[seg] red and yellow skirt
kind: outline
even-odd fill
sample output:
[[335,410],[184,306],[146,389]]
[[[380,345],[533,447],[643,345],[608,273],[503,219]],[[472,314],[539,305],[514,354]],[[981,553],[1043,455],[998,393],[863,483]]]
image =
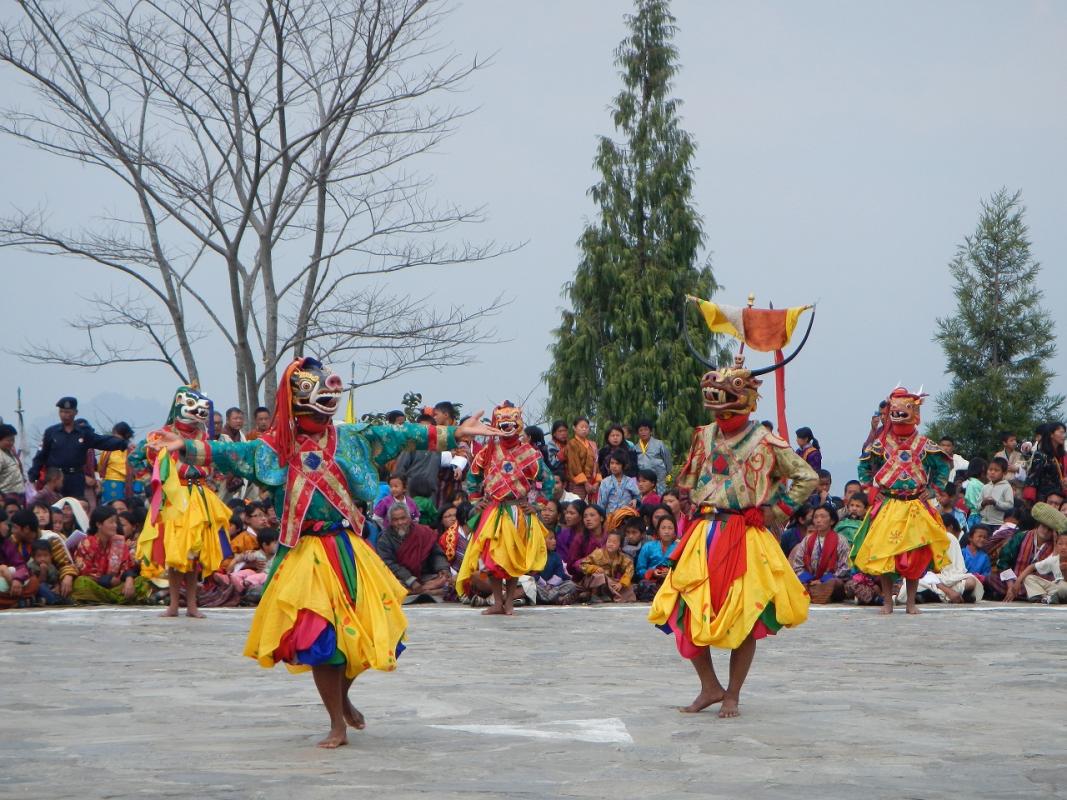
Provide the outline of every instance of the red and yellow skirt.
[[407,593],[367,542],[345,527],[314,534],[304,533],[292,549],[281,548],[272,565],[267,584],[253,619],[243,653],[267,668],[284,661],[290,672],[301,672],[320,665],[344,666],[346,676],[352,679],[366,669],[395,671],[406,628],[406,618],[400,606]]
[[850,556],[856,569],[868,575],[896,574],[915,581],[929,570],[939,572],[950,563],[950,536],[938,514],[922,499],[906,499],[886,498],[870,511],[857,531]]
[[514,503],[492,503],[482,514],[465,552],[463,561],[457,575],[456,586],[457,594],[465,595],[469,578],[479,570],[479,559],[491,576],[502,579],[513,578],[543,569],[547,559],[547,550],[545,542],[546,529],[537,515],[525,513]]
[[[223,536],[228,547],[227,531],[232,512],[210,488],[196,483],[170,488],[156,521],[149,515],[137,540],[136,557],[150,572],[167,569],[190,573],[200,567],[207,576],[219,569],[223,559]],[[151,577],[143,570],[143,577]]]
[[797,578],[775,538],[763,525],[739,514],[729,516],[726,522],[702,520],[693,522],[670,556],[673,566],[653,600],[648,620],[669,633],[674,633],[679,652],[685,658],[695,658],[706,646],[735,650],[751,635],[760,638],[774,634],[783,627],[792,627],[806,622],[810,598],[807,591]]

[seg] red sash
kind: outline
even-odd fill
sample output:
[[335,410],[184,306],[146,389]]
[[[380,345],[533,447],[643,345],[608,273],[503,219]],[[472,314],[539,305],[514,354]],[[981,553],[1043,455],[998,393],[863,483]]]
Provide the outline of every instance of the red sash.
[[[317,436],[298,434],[293,454],[288,463],[286,492],[283,506],[279,544],[293,548],[299,539],[310,504],[316,491],[348,522],[351,529],[357,532],[363,527],[363,516],[351,497],[346,477],[335,459],[337,436],[335,426],[329,425],[323,433]],[[272,433],[268,432],[259,439],[277,453]]]
[[437,535],[432,529],[424,525],[413,523],[396,551],[397,561],[418,579],[424,574],[422,567],[437,541]]
[[833,567],[836,566],[836,558],[838,546],[838,536],[835,531],[829,530],[825,536],[822,550],[818,564],[813,570],[812,559],[815,544],[818,536],[814,534],[809,535],[804,549],[804,568],[817,580],[827,573],[833,571]]

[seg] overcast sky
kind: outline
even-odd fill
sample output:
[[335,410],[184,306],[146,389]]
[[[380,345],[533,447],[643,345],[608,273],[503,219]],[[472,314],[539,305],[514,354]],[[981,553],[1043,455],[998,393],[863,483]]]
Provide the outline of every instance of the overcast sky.
[[[675,2],[681,67],[674,94],[682,100],[683,124],[697,142],[695,200],[703,219],[723,302],[741,304],[752,290],[761,306],[819,302],[818,319],[806,350],[788,370],[789,426],[810,425],[821,440],[831,470],[850,473],[872,409],[898,381],[936,393],[947,386],[941,351],[931,340],[936,318],[954,307],[947,263],[976,222],[980,200],[1003,186],[1022,190],[1047,308],[1064,321],[1067,200],[1067,4],[1051,2],[690,2]],[[395,407],[406,390],[464,402],[468,410],[533,393],[531,404],[540,407],[552,328],[559,323],[560,286],[572,276],[578,256],[575,242],[593,208],[587,196],[597,135],[612,133],[607,107],[620,85],[611,54],[624,34],[624,0],[544,0],[534,3],[467,0],[441,31],[465,55],[496,53],[492,66],[474,77],[461,101],[479,109],[423,168],[436,174],[438,197],[488,208],[489,219],[472,236],[529,244],[497,262],[448,273],[401,274],[416,293],[481,301],[505,291],[516,299],[497,324],[507,344],[486,347],[479,365],[412,375],[366,390],[357,398],[361,410]],[[125,416],[144,429],[169,402],[176,380],[162,368],[122,366],[93,373],[25,364],[0,352],[4,380],[0,412],[9,417],[20,383],[31,421],[53,416],[57,397],[76,393],[94,423]],[[64,320],[78,313],[78,296],[110,287],[113,277],[84,265],[0,250],[7,299],[3,343],[13,348],[35,338],[65,342]],[[73,226],[89,221],[110,199],[95,174],[0,139],[5,206],[48,206],[55,221]],[[198,346],[205,390],[225,407],[235,395],[231,358],[217,339]],[[1067,374],[1062,347],[1053,368]],[[762,414],[773,416],[771,391]],[[1054,388],[1067,393],[1062,373]]]

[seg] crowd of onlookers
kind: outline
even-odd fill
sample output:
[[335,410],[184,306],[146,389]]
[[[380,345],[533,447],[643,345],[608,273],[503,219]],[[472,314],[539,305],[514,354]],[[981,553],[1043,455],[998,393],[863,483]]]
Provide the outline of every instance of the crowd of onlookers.
[[[0,517],[0,608],[77,603],[163,603],[168,590],[165,572],[135,558],[136,542],[148,515],[144,475],[137,474],[128,461],[135,444],[131,428],[121,422],[105,437],[76,417],[76,400],[64,397],[47,454],[37,453],[28,477],[14,451],[15,429],[0,425],[0,489],[5,501]],[[649,601],[667,574],[673,548],[695,517],[686,491],[671,485],[676,464],[668,445],[656,438],[653,420],[638,420],[632,428],[612,424],[594,441],[588,419],[526,428],[525,438],[539,451],[556,481],[552,494],[538,498],[539,515],[547,530],[548,560],[542,572],[522,577],[515,591],[519,605]],[[1002,436],[1003,449],[989,457],[961,458],[950,438],[939,443],[953,461],[950,484],[930,499],[954,536],[950,566],[920,580],[920,600],[948,602],[1022,599],[1067,602],[1062,574],[1067,562],[1067,519],[1061,510],[1065,489],[1064,425],[1053,422],[1020,447],[1014,434]],[[466,494],[464,478],[472,453],[465,444],[447,453],[407,451],[382,471],[379,500],[363,507],[363,535],[409,591],[408,602],[458,601],[478,606],[492,602],[488,575],[475,573],[466,596],[457,597],[454,582],[471,535],[470,522],[480,508]],[[849,553],[872,500],[858,481],[849,480],[836,495],[817,439],[809,428],[795,430],[797,451],[819,474],[818,488],[780,533],[781,547],[815,602],[881,603],[879,582],[852,569]],[[278,508],[253,484],[219,475],[212,485],[233,512],[228,530],[220,532],[225,559],[215,574],[201,576],[196,598],[204,608],[257,603],[278,544]],[[232,440],[256,438],[269,427],[270,410],[257,408],[248,427],[243,412],[233,407],[217,420],[215,436]],[[444,425],[459,423],[454,405],[444,402],[420,412],[418,423]],[[407,421],[403,411],[387,414],[387,423]],[[419,547],[402,547],[409,536]]]

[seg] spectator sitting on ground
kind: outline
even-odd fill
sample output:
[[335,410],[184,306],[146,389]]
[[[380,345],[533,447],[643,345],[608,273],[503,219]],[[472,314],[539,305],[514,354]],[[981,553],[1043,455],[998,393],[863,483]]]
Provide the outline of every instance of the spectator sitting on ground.
[[963,555],[966,571],[975,577],[984,584],[991,570],[991,562],[985,550],[990,534],[990,528],[984,523],[979,523],[968,534],[966,545],[963,549]]
[[676,522],[679,537],[683,536],[688,528],[690,520],[683,510],[682,497],[678,489],[673,488],[661,493],[662,497],[663,505],[669,509]]
[[[917,598],[919,602],[938,602],[959,603],[980,601],[983,597],[984,585],[976,576],[968,572],[960,542],[955,534],[949,539],[949,563],[939,573],[927,572],[919,578]],[[904,603],[906,599],[906,589],[902,584],[897,596],[897,603]]]
[[31,560],[28,564],[29,572],[39,580],[36,596],[39,605],[68,605],[71,601],[59,594],[59,573],[53,562],[51,548],[46,540],[38,539],[33,544],[31,554]]
[[646,531],[643,520],[640,516],[634,516],[626,519],[620,527],[623,537],[622,551],[636,562],[639,553],[646,541]]
[[792,553],[795,548],[808,533],[811,526],[811,521],[814,509],[811,505],[803,504],[794,512],[781,536],[780,544],[787,557]]
[[855,495],[862,493],[862,484],[857,480],[853,479],[846,482],[841,496],[842,508],[846,507],[849,499]]
[[659,517],[654,538],[643,545],[636,560],[635,570],[639,580],[636,590],[636,596],[639,601],[651,601],[662,584],[669,571],[669,558],[677,540],[677,526],[672,516],[666,514]]
[[277,530],[265,528],[256,533],[257,549],[243,551],[234,559],[229,576],[231,583],[243,593],[260,593],[268,577],[270,565],[277,551],[279,535]]
[[842,536],[847,540],[849,548],[851,549],[855,536],[867,513],[868,505],[866,496],[861,492],[857,492],[847,499],[844,509],[845,513],[834,527],[835,532]]
[[1015,584],[1010,587],[1004,601],[1009,602],[1015,599],[1017,586],[1021,584],[1025,589],[1027,599],[1033,602],[1042,602],[1048,604],[1060,604],[1067,603],[1067,582],[1064,582],[1063,574],[1067,567],[1067,532],[1059,532],[1057,536],[1054,552],[1047,557],[1025,567]]
[[[1055,535],[1067,529],[1067,518],[1059,511],[1044,503],[1038,503],[1030,510],[1033,526],[1030,531],[1018,531],[1000,549],[995,567],[987,580],[986,589],[991,600],[1005,597],[1018,580],[1018,576],[1026,567],[1051,555],[1054,548]],[[1013,598],[1025,598],[1025,588],[1020,584],[1013,593]]]
[[450,570],[453,578],[457,575],[463,560],[469,540],[469,533],[466,526],[468,515],[468,507],[462,507],[458,508],[449,506],[443,510],[437,526],[438,536],[438,543],[450,566]]
[[844,586],[850,575],[848,540],[834,531],[833,527],[839,520],[835,509],[830,504],[814,509],[812,517],[812,530],[793,550],[789,557],[790,563],[800,582],[808,588],[814,602],[835,602],[844,599]]
[[547,530],[557,533],[560,527],[561,515],[561,510],[559,501],[552,499],[547,499],[541,507],[539,514],[540,520]]
[[536,587],[538,603],[548,605],[567,605],[573,603],[577,597],[579,589],[567,572],[562,558],[556,548],[557,540],[553,531],[549,530],[545,538],[547,553],[546,565],[537,576]]
[[571,565],[569,555],[574,539],[584,527],[583,516],[586,506],[585,502],[581,500],[575,500],[561,504],[561,523],[557,535],[557,549],[569,570]]
[[404,602],[414,602],[427,597],[440,603],[451,583],[451,573],[449,563],[437,542],[437,536],[432,528],[413,522],[407,506],[402,503],[395,503],[388,511],[388,527],[384,529],[378,539],[377,548],[378,555],[401,583],[407,588],[409,595]]
[[[18,510],[7,520],[10,527],[10,535],[0,541],[0,563],[4,568],[2,577],[6,585],[0,587],[0,609],[15,607],[27,607],[35,604],[39,585],[38,579],[29,572],[29,562],[32,558],[32,546],[37,537],[38,525],[36,516],[30,511]],[[70,592],[69,579],[64,596]]]
[[1044,502],[1051,507],[1057,510],[1061,510],[1064,503],[1064,496],[1056,492],[1050,492],[1045,498]]
[[607,518],[603,508],[595,504],[590,504],[585,507],[582,518],[583,524],[581,530],[575,533],[570,545],[570,549],[565,560],[568,572],[573,576],[582,575],[580,562],[595,550],[603,547],[605,539],[605,524]]
[[11,546],[17,549],[17,565],[8,560],[8,566],[24,565],[28,569],[29,562],[32,558],[32,548],[35,541],[41,539],[47,542],[51,550],[53,563],[59,572],[59,594],[65,598],[70,596],[73,589],[73,584],[78,572],[61,536],[53,531],[41,529],[38,521],[41,515],[51,519],[51,510],[47,508],[39,508],[35,507],[34,511],[20,511],[11,517]]
[[603,546],[594,550],[579,562],[582,577],[579,582],[579,586],[589,593],[589,603],[614,602],[636,602],[636,596],[631,585],[634,571],[633,561],[621,551],[622,539],[619,531],[613,531],[605,536]]
[[74,580],[72,598],[78,602],[118,604],[130,604],[147,597],[150,591],[148,583],[139,577],[139,571],[125,539],[118,534],[118,515],[112,508],[104,506],[96,508],[91,515],[86,538],[78,545],[74,562],[80,576]]

